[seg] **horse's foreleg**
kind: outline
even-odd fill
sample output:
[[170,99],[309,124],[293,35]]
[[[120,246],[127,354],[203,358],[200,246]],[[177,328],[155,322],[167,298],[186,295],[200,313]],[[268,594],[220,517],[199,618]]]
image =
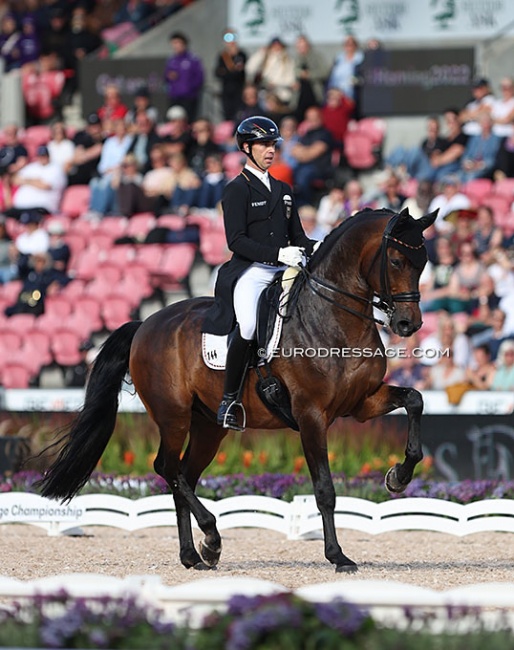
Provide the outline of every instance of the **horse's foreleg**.
[[322,428],[314,423],[308,425],[300,423],[302,445],[311,476],[317,505],[322,517],[325,548],[325,556],[331,563],[336,564],[336,572],[353,572],[357,570],[356,564],[344,555],[337,539],[334,516],[336,497],[328,460],[326,428]]
[[357,420],[362,422],[385,414],[397,408],[403,408],[407,411],[408,423],[408,435],[404,462],[397,464],[388,471],[385,478],[385,484],[388,492],[399,493],[403,492],[412,479],[415,466],[423,457],[420,433],[420,423],[423,410],[423,400],[421,394],[415,389],[382,384],[378,391],[364,401],[358,410],[352,414]]

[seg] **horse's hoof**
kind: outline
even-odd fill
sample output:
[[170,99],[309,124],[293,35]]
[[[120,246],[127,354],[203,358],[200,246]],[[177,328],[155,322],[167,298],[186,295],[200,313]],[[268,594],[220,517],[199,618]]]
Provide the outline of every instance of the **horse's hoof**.
[[207,571],[211,570],[212,567],[211,567],[203,562],[197,562],[192,568],[198,571]]
[[397,471],[400,466],[398,463],[388,470],[385,476],[385,486],[389,493],[398,494],[404,492],[407,486],[407,484],[400,483],[399,479],[398,481]]
[[221,542],[218,549],[213,549],[209,547],[202,541],[201,541],[198,548],[203,561],[210,567],[213,568],[218,564],[221,553]]
[[349,559],[350,564],[346,563],[337,565],[335,571],[337,573],[354,573],[358,572],[358,566],[350,560]]

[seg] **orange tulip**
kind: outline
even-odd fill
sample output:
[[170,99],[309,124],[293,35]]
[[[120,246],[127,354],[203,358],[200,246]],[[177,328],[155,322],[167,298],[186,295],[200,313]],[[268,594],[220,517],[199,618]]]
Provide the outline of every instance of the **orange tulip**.
[[360,471],[361,474],[369,474],[371,470],[371,464],[368,462],[367,462],[363,464]]
[[268,461],[269,456],[268,452],[264,451],[261,451],[258,456],[259,462],[262,465],[266,465]]
[[432,456],[428,456],[423,458],[421,463],[423,470],[427,471],[431,469],[434,463],[433,457]]
[[243,453],[243,463],[244,467],[249,468],[252,462],[253,458],[253,452],[251,451],[246,451],[244,452]]
[[218,464],[223,465],[225,464],[227,459],[227,453],[222,451],[218,453],[216,458],[218,463]]
[[294,459],[293,473],[299,473],[303,468],[305,464],[305,458],[301,456],[299,456]]
[[156,452],[152,452],[147,455],[147,464],[150,469],[153,469],[154,467],[154,462],[157,456],[157,454]]
[[328,452],[328,457],[329,463],[331,463],[335,460],[336,456],[335,452],[331,451]]
[[384,464],[381,458],[374,458],[371,463],[373,469],[378,470],[382,468]]
[[135,453],[129,450],[128,450],[124,452],[123,457],[124,463],[129,466],[133,466],[135,459]]

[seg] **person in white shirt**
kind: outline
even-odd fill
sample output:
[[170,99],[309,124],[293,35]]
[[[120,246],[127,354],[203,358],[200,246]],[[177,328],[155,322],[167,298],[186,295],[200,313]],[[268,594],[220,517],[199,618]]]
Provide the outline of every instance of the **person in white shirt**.
[[473,100],[466,105],[459,115],[460,120],[463,125],[462,130],[467,136],[481,135],[481,126],[479,120],[484,113],[490,112],[492,106],[495,101],[495,97],[492,93],[489,82],[486,78],[477,78],[472,85],[472,90]]
[[52,138],[47,145],[50,156],[50,162],[59,165],[66,173],[74,156],[75,145],[71,140],[67,138],[64,123],[60,122],[56,122],[51,127]]
[[13,197],[13,208],[8,212],[18,218],[22,212],[29,210],[38,210],[42,213],[57,213],[63,192],[67,182],[66,176],[62,168],[58,165],[50,162],[49,153],[47,146],[39,146],[36,153],[36,160],[22,168],[13,178],[12,184],[18,188]]
[[438,209],[439,211],[437,218],[434,225],[439,234],[451,232],[454,228],[450,222],[445,220],[446,216],[455,211],[468,209],[472,206],[470,199],[460,191],[460,183],[459,178],[455,175],[448,175],[442,182],[442,192],[433,198],[427,211],[432,212]]

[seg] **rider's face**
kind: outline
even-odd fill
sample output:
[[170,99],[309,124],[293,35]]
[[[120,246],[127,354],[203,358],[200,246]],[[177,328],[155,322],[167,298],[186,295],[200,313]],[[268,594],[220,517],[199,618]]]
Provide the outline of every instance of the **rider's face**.
[[262,141],[253,143],[251,151],[254,159],[260,168],[266,170],[270,167],[273,162],[275,154],[276,142],[274,141]]

